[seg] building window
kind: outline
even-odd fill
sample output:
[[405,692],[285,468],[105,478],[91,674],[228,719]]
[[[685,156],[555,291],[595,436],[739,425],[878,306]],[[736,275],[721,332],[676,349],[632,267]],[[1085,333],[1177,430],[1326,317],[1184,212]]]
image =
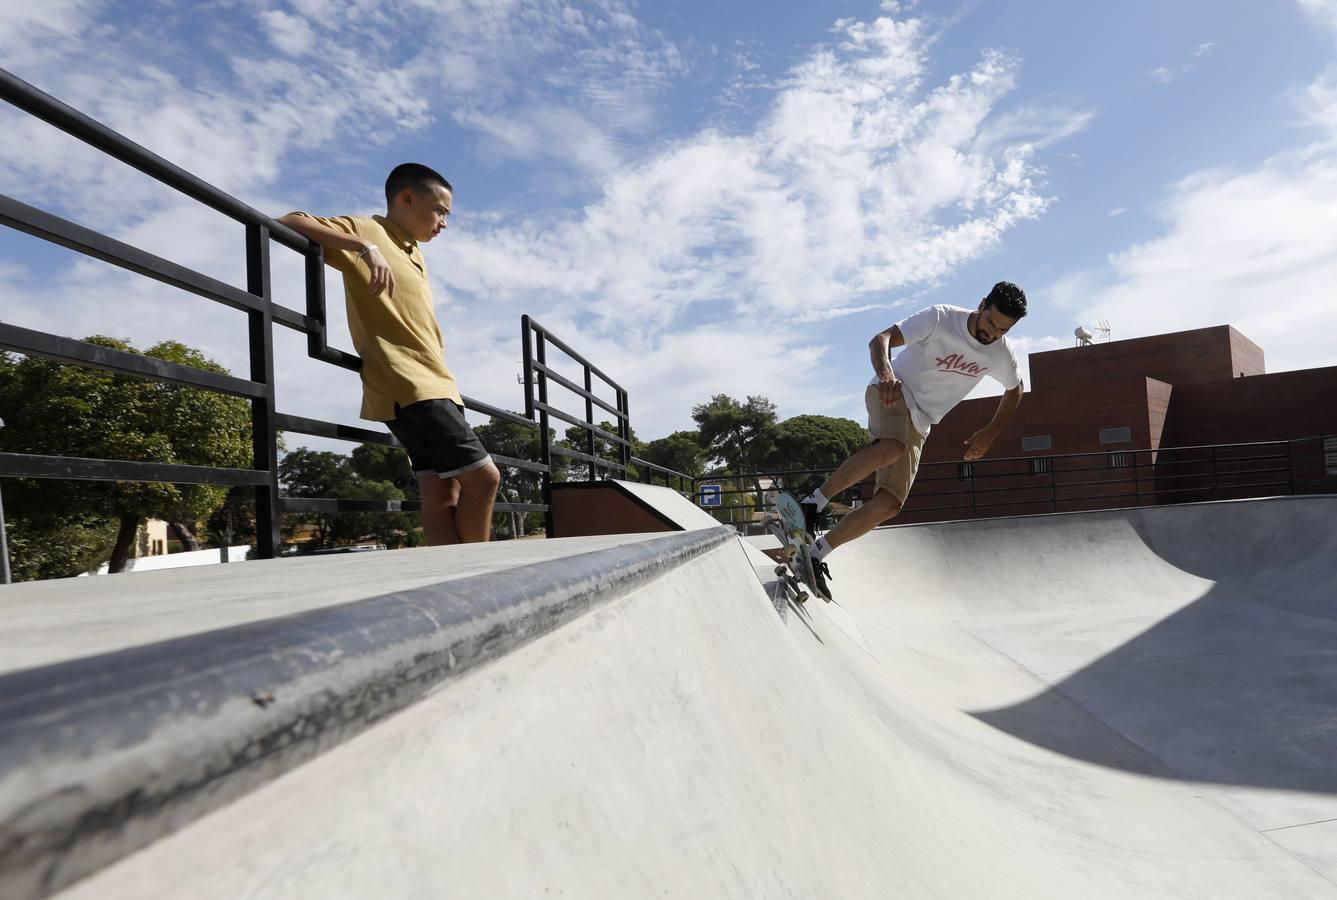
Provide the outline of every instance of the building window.
[[1043,451],[1052,449],[1052,435],[1041,435],[1039,436],[1024,437],[1022,443],[1023,452],[1032,452]]
[[958,479],[963,481],[972,480],[975,476],[975,464],[972,462],[963,462],[958,464]]
[[1029,459],[1031,474],[1046,474],[1052,472],[1053,466],[1053,461],[1052,457],[1039,457]]
[[1130,451],[1121,451],[1108,453],[1108,468],[1125,468],[1134,466],[1134,462],[1135,454]]
[[1107,428],[1101,429],[1099,433],[1100,442],[1102,445],[1118,443],[1125,443],[1131,441],[1131,428],[1126,426],[1125,427]]
[[1326,474],[1330,476],[1337,476],[1337,436],[1329,436],[1324,438],[1323,445],[1324,461]]

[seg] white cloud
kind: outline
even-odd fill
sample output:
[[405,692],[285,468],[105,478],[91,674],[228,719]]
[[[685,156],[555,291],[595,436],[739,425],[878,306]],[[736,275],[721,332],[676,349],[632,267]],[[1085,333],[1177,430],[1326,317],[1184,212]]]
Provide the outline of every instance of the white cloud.
[[[1166,226],[1160,235],[1110,255],[1107,266],[1067,273],[1047,289],[1045,302],[1073,311],[1075,321],[1092,322],[1108,318],[1118,339],[1231,323],[1265,350],[1269,372],[1335,365],[1332,336],[1323,325],[1332,314],[1332,287],[1337,277],[1337,165],[1337,69],[1330,68],[1314,80],[1300,98],[1300,108],[1327,133],[1310,146],[1279,155],[1254,168],[1197,171],[1178,181],[1160,212]],[[1337,0],[1298,0],[1301,9],[1337,34]]]
[[[923,92],[923,37],[920,23],[882,20],[873,23],[845,22],[838,46],[819,48],[793,69],[757,130],[743,135],[706,131],[610,175],[597,202],[555,226],[537,222],[463,228],[452,237],[450,285],[457,291],[499,302],[541,294],[578,305],[588,317],[635,328],[663,328],[702,303],[768,315],[858,306],[849,300],[933,281],[992,245],[1015,223],[1039,214],[1047,202],[1037,189],[1032,141],[1004,142],[1009,126],[981,147],[980,132],[1001,99],[1014,88],[1015,61],[987,53],[975,69]],[[1031,139],[1045,133],[1047,124],[1068,134],[1077,126],[1068,118],[1033,119],[1026,130]]]
[[1205,42],[1199,44],[1191,53],[1192,60],[1177,64],[1159,66],[1147,73],[1152,81],[1161,84],[1170,84],[1197,68],[1197,60],[1212,53],[1216,45],[1215,42]]
[[1128,211],[1127,207],[1116,207],[1108,211],[1108,217],[1115,217],[1123,215]]
[[1299,8],[1320,24],[1330,29],[1337,35],[1337,0],[1298,0]]
[[1278,158],[1251,172],[1200,172],[1178,183],[1164,214],[1168,226],[1162,236],[1111,255],[1108,269],[1074,274],[1053,288],[1059,304],[1076,310],[1075,321],[1111,320],[1120,339],[1231,323],[1265,349],[1270,371],[1333,365],[1332,337],[1322,323],[1331,316],[1332,284],[1337,282],[1337,251],[1330,237],[1337,232],[1337,154],[1319,149]]
[[260,18],[272,43],[283,52],[294,56],[303,54],[310,50],[314,44],[314,37],[311,27],[305,19],[276,10],[261,12]]
[[[686,65],[673,43],[640,25],[619,2],[568,12],[563,4],[441,2],[428,17],[410,3],[383,7],[392,24],[422,22],[422,53],[398,63],[366,6],[301,0],[279,18],[257,2],[241,5],[270,27],[221,35],[210,66],[168,70],[133,42],[53,54],[37,79],[78,106],[262,209],[282,211],[297,203],[276,188],[302,152],[329,153],[349,141],[401,139],[434,123],[445,109],[489,140],[483,151],[521,160],[564,160],[597,182],[591,201],[580,209],[542,209],[525,218],[460,205],[450,234],[426,247],[452,364],[467,393],[502,407],[518,406],[516,324],[520,312],[533,312],[632,389],[636,429],[649,438],[687,424],[690,406],[716,393],[770,393],[785,415],[808,411],[857,416],[847,395],[822,383],[833,356],[864,352],[865,334],[837,347],[815,347],[807,326],[893,304],[892,298],[931,287],[962,264],[992,250],[1009,230],[1046,209],[1037,151],[1084,126],[1089,113],[1033,107],[1001,112],[1017,81],[1018,61],[994,51],[939,85],[925,85],[929,37],[918,20],[844,21],[773,86],[773,100],[754,128],[736,133],[708,127],[648,152],[628,137],[653,125],[652,98]],[[3,120],[27,151],[0,159],[0,184],[36,193],[33,203],[76,210],[80,219],[160,254],[240,285],[241,229],[29,119]],[[129,333],[141,346],[168,336],[189,342],[244,373],[241,315],[83,262],[52,283],[5,274],[22,303],[23,324],[57,331]],[[286,412],[351,422],[357,414],[356,377],[304,359],[300,337],[278,331],[280,406]],[[290,253],[276,247],[276,297],[300,309],[300,282]],[[348,350],[339,283],[330,281],[331,342]],[[300,60],[273,57],[263,40],[303,53],[308,32],[317,49]],[[118,71],[118,91],[102,90],[104,71]],[[559,58],[565,67],[536,80],[534,72]],[[449,86],[450,104],[433,102]]]
[[44,2],[11,2],[0,5],[0,55],[9,71],[21,71],[37,63],[54,50],[75,46],[81,35],[90,29],[100,8],[104,6],[103,0],[44,0]]

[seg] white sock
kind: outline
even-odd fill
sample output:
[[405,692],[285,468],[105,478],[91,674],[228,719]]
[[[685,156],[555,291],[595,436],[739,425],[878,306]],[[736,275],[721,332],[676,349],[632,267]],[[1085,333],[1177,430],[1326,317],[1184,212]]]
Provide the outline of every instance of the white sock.
[[820,561],[834,549],[830,545],[827,540],[825,535],[817,539],[809,548],[810,555],[814,561]]
[[816,504],[819,512],[825,508],[829,503],[828,499],[824,496],[819,488],[813,491],[803,502],[812,502]]

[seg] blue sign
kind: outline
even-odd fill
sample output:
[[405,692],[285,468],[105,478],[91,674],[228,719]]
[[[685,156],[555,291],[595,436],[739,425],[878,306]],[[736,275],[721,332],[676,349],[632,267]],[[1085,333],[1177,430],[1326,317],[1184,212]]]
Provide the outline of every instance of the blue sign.
[[721,485],[717,484],[703,484],[699,486],[699,505],[702,507],[720,507],[722,504]]

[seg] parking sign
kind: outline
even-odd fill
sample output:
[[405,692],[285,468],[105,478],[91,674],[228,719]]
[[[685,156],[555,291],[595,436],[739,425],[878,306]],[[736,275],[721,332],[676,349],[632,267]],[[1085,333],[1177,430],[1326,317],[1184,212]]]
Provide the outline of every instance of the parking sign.
[[703,484],[699,486],[699,505],[704,508],[713,507],[719,507],[722,505],[721,484]]

